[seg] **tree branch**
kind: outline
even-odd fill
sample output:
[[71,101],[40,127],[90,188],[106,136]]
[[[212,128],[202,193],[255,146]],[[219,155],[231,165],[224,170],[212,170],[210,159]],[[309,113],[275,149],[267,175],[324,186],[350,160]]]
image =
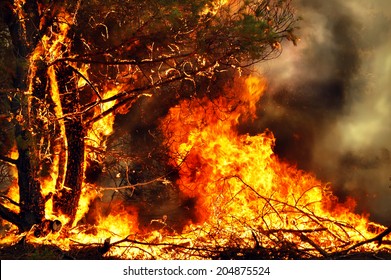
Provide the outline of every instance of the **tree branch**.
[[16,202],[7,196],[1,194],[0,197],[1,198],[2,198],[8,201],[12,204],[16,206],[20,207],[20,204]]
[[129,185],[117,187],[113,187],[101,188],[102,191],[115,190],[120,190],[132,188],[140,186],[146,186],[156,182],[170,183],[169,182],[166,178],[165,180],[165,176],[161,176],[161,177],[156,178],[152,180],[146,182],[133,184],[134,185]]
[[0,155],[0,160],[1,160],[8,163],[15,165],[17,165],[18,161],[14,159],[10,158],[6,156]]
[[12,211],[6,207],[4,205],[0,204],[0,217],[8,221],[13,224],[14,224],[19,228],[23,228],[24,226],[22,220],[18,214]]
[[66,62],[76,62],[90,64],[113,65],[134,65],[138,66],[146,64],[156,64],[170,60],[174,59],[183,58],[189,57],[195,54],[195,51],[192,51],[192,52],[180,54],[177,54],[169,56],[162,56],[159,58],[155,59],[127,60],[129,59],[108,60],[90,59],[75,57],[66,57],[60,58],[52,62],[49,66],[53,65],[57,63]]
[[382,232],[376,236],[370,239],[359,242],[352,246],[341,252],[339,253],[346,253],[366,244],[368,244],[374,242],[378,242],[378,246],[380,246],[382,244],[383,240],[384,237],[391,233],[391,226],[390,226]]
[[88,79],[78,70],[69,64],[66,64],[66,65],[71,68],[70,69],[83,78],[91,88],[96,94],[98,96],[99,100],[102,100],[103,99],[99,92],[98,91],[89,80],[90,79]]

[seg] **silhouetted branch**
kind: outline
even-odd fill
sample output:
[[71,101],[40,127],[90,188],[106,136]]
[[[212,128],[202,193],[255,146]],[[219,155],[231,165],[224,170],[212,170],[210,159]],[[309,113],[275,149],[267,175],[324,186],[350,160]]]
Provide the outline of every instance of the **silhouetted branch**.
[[0,160],[1,160],[8,163],[15,165],[16,165],[18,161],[14,159],[10,158],[6,156],[0,155]]
[[1,194],[0,197],[1,198],[2,198],[6,200],[12,204],[16,206],[20,207],[20,204],[16,202],[10,198],[6,196]]
[[99,100],[102,100],[102,97],[98,91],[94,86],[89,80],[88,78],[84,76],[81,72],[69,64],[66,65],[72,69],[72,71],[73,71],[81,77],[83,77],[81,78],[87,82],[87,83],[96,94],[98,96]]
[[23,222],[19,215],[6,207],[4,205],[0,204],[0,217],[14,224],[20,228],[24,227],[23,226]]
[[390,226],[382,232],[376,236],[370,239],[359,242],[352,246],[341,252],[339,253],[347,254],[348,252],[353,250],[366,244],[368,244],[374,242],[378,242],[378,246],[379,246],[384,242],[383,239],[385,237],[391,233],[391,226]]

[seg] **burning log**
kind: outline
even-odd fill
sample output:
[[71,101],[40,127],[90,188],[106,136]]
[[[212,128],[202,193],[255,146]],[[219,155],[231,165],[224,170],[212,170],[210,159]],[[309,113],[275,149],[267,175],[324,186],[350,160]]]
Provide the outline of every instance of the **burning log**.
[[60,231],[62,227],[62,225],[61,221],[57,220],[49,220],[45,219],[43,222],[36,226],[34,232],[34,236],[38,238],[47,236],[48,235],[51,233],[56,233]]
[[111,247],[110,241],[110,237],[106,239],[105,240],[103,244],[98,250],[102,255],[103,255],[109,251]]
[[51,226],[53,234],[54,233],[55,233],[60,231],[62,227],[62,223],[58,220],[54,220]]

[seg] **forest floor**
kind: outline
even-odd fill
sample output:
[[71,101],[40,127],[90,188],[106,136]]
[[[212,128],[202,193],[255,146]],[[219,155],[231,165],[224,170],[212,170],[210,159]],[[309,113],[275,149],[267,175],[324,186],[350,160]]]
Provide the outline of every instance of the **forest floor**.
[[[111,256],[109,257],[105,256],[106,249],[101,246],[84,246],[83,248],[77,247],[65,251],[54,245],[42,245],[32,244],[22,241],[12,245],[4,246],[0,248],[0,259],[3,260],[109,260],[118,259]],[[292,260],[307,259],[295,254],[292,250],[288,251],[266,250],[260,250],[254,251],[253,249],[241,250],[239,255],[238,251],[233,248],[229,248],[218,255],[214,255],[211,259],[227,259],[232,260],[241,259],[254,260],[261,259],[266,260],[277,259],[290,259]],[[344,254],[339,254],[331,255],[326,258],[318,258],[316,259],[341,260],[391,260],[391,250],[387,249],[380,249],[375,252],[355,252]]]

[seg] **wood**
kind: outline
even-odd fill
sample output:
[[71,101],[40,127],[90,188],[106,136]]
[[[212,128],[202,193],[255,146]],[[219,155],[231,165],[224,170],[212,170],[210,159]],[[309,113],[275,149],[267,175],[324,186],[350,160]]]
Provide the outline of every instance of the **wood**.
[[383,240],[384,237],[391,233],[391,226],[389,226],[389,227],[379,234],[373,238],[357,243],[343,251],[340,253],[346,254],[350,251],[351,251],[366,244],[372,243],[373,242],[377,242],[379,247],[384,241]]
[[111,247],[110,241],[111,241],[110,237],[106,239],[105,240],[102,246],[99,248],[99,252],[103,255],[109,251]]
[[69,225],[72,225],[75,218],[80,197],[84,178],[85,150],[86,127],[83,123],[83,117],[78,113],[79,109],[80,98],[78,90],[74,70],[63,63],[56,68],[56,73],[63,113],[69,117],[64,119],[66,139],[67,143],[67,155],[65,176],[64,183],[64,188],[59,184],[60,189],[54,197],[54,211],[66,215],[70,218]]
[[59,232],[61,230],[62,226],[62,225],[61,221],[57,220],[54,220],[52,224],[52,229],[53,233]]
[[37,224],[34,230],[34,236],[38,238],[47,236],[48,235],[52,233],[56,233],[60,231],[62,227],[62,223],[58,220],[50,220],[44,219],[38,226]]

